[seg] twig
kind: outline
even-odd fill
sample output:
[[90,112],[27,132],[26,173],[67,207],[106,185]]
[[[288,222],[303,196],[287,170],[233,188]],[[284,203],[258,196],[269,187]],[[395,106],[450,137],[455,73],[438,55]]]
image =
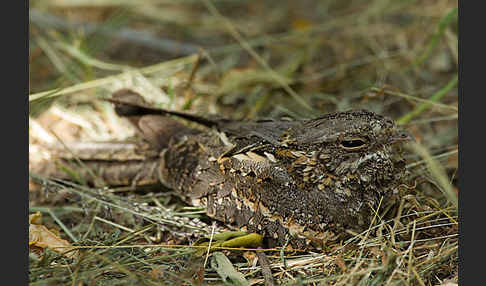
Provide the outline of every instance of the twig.
[[257,258],[258,256],[258,261],[260,265],[262,268],[262,272],[266,286],[275,286],[271,270],[269,265],[269,261],[268,258],[264,252],[256,252]]
[[204,268],[206,267],[209,256],[209,254],[211,249],[211,245],[213,240],[215,228],[216,226],[215,222],[213,222],[212,229],[209,242],[207,247],[207,251],[204,263]]
[[97,216],[95,216],[94,219],[105,223],[118,228],[126,231],[132,233],[135,231],[131,229],[121,225],[107,220]]

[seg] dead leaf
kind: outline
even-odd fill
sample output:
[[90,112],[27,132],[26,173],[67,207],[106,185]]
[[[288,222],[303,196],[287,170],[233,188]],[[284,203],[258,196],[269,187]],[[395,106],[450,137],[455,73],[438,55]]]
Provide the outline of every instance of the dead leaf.
[[39,211],[34,214],[29,215],[29,224],[33,224],[40,225],[42,222],[42,215]]
[[[72,245],[66,240],[62,239],[57,235],[53,232],[42,225],[40,225],[42,217],[39,211],[35,214],[29,215],[29,246],[33,246],[41,248],[49,248],[59,253],[64,253],[68,251],[73,249]],[[65,254],[68,258],[73,258],[78,252],[69,252]]]

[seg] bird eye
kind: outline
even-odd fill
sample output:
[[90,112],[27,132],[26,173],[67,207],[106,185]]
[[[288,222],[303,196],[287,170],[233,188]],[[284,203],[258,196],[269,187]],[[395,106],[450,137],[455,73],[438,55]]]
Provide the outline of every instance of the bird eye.
[[358,138],[354,138],[350,139],[346,139],[341,141],[340,144],[341,147],[347,150],[355,150],[360,149],[366,146],[366,141],[362,139]]

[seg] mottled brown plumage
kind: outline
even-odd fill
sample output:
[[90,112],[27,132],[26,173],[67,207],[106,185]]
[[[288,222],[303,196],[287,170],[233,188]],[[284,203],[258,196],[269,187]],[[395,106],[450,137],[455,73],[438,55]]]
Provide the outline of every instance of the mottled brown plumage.
[[[129,178],[142,177],[147,181],[159,179],[166,186],[174,190],[189,204],[206,207],[208,216],[244,230],[264,234],[271,244],[284,244],[288,239],[296,247],[302,248],[310,241],[322,238],[331,233],[341,233],[347,229],[358,231],[366,229],[379,206],[387,204],[405,178],[405,163],[396,146],[410,137],[398,129],[391,119],[363,110],[328,114],[312,120],[290,121],[273,120],[244,122],[218,118],[207,118],[159,109],[150,106],[139,96],[128,90],[122,90],[114,95],[112,101],[120,115],[130,117],[157,155],[139,162],[139,173],[152,163],[151,173],[124,175]],[[183,125],[172,116],[189,120],[197,125]],[[110,182],[110,177],[104,176],[105,181]]]

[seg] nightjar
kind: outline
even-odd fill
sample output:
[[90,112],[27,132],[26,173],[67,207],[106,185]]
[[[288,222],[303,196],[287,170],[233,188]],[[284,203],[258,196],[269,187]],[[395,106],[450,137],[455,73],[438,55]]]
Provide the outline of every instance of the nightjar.
[[[333,113],[309,120],[287,121],[282,120],[238,121],[215,117],[204,117],[156,108],[145,102],[141,96],[129,90],[119,90],[109,101],[114,102],[117,113],[130,119],[149,146],[138,150],[144,160],[125,162],[125,167],[113,172],[104,165],[103,179],[108,183],[127,183],[133,180],[152,182],[158,180],[173,190],[190,205],[206,207],[208,216],[245,231],[263,234],[270,245],[282,245],[289,240],[294,247],[303,248],[309,243],[346,230],[358,232],[367,229],[379,208],[392,202],[406,176],[405,162],[400,150],[401,143],[410,139],[409,135],[397,127],[393,120],[366,110],[361,110]],[[180,118],[186,120],[190,124],[182,124]]]

